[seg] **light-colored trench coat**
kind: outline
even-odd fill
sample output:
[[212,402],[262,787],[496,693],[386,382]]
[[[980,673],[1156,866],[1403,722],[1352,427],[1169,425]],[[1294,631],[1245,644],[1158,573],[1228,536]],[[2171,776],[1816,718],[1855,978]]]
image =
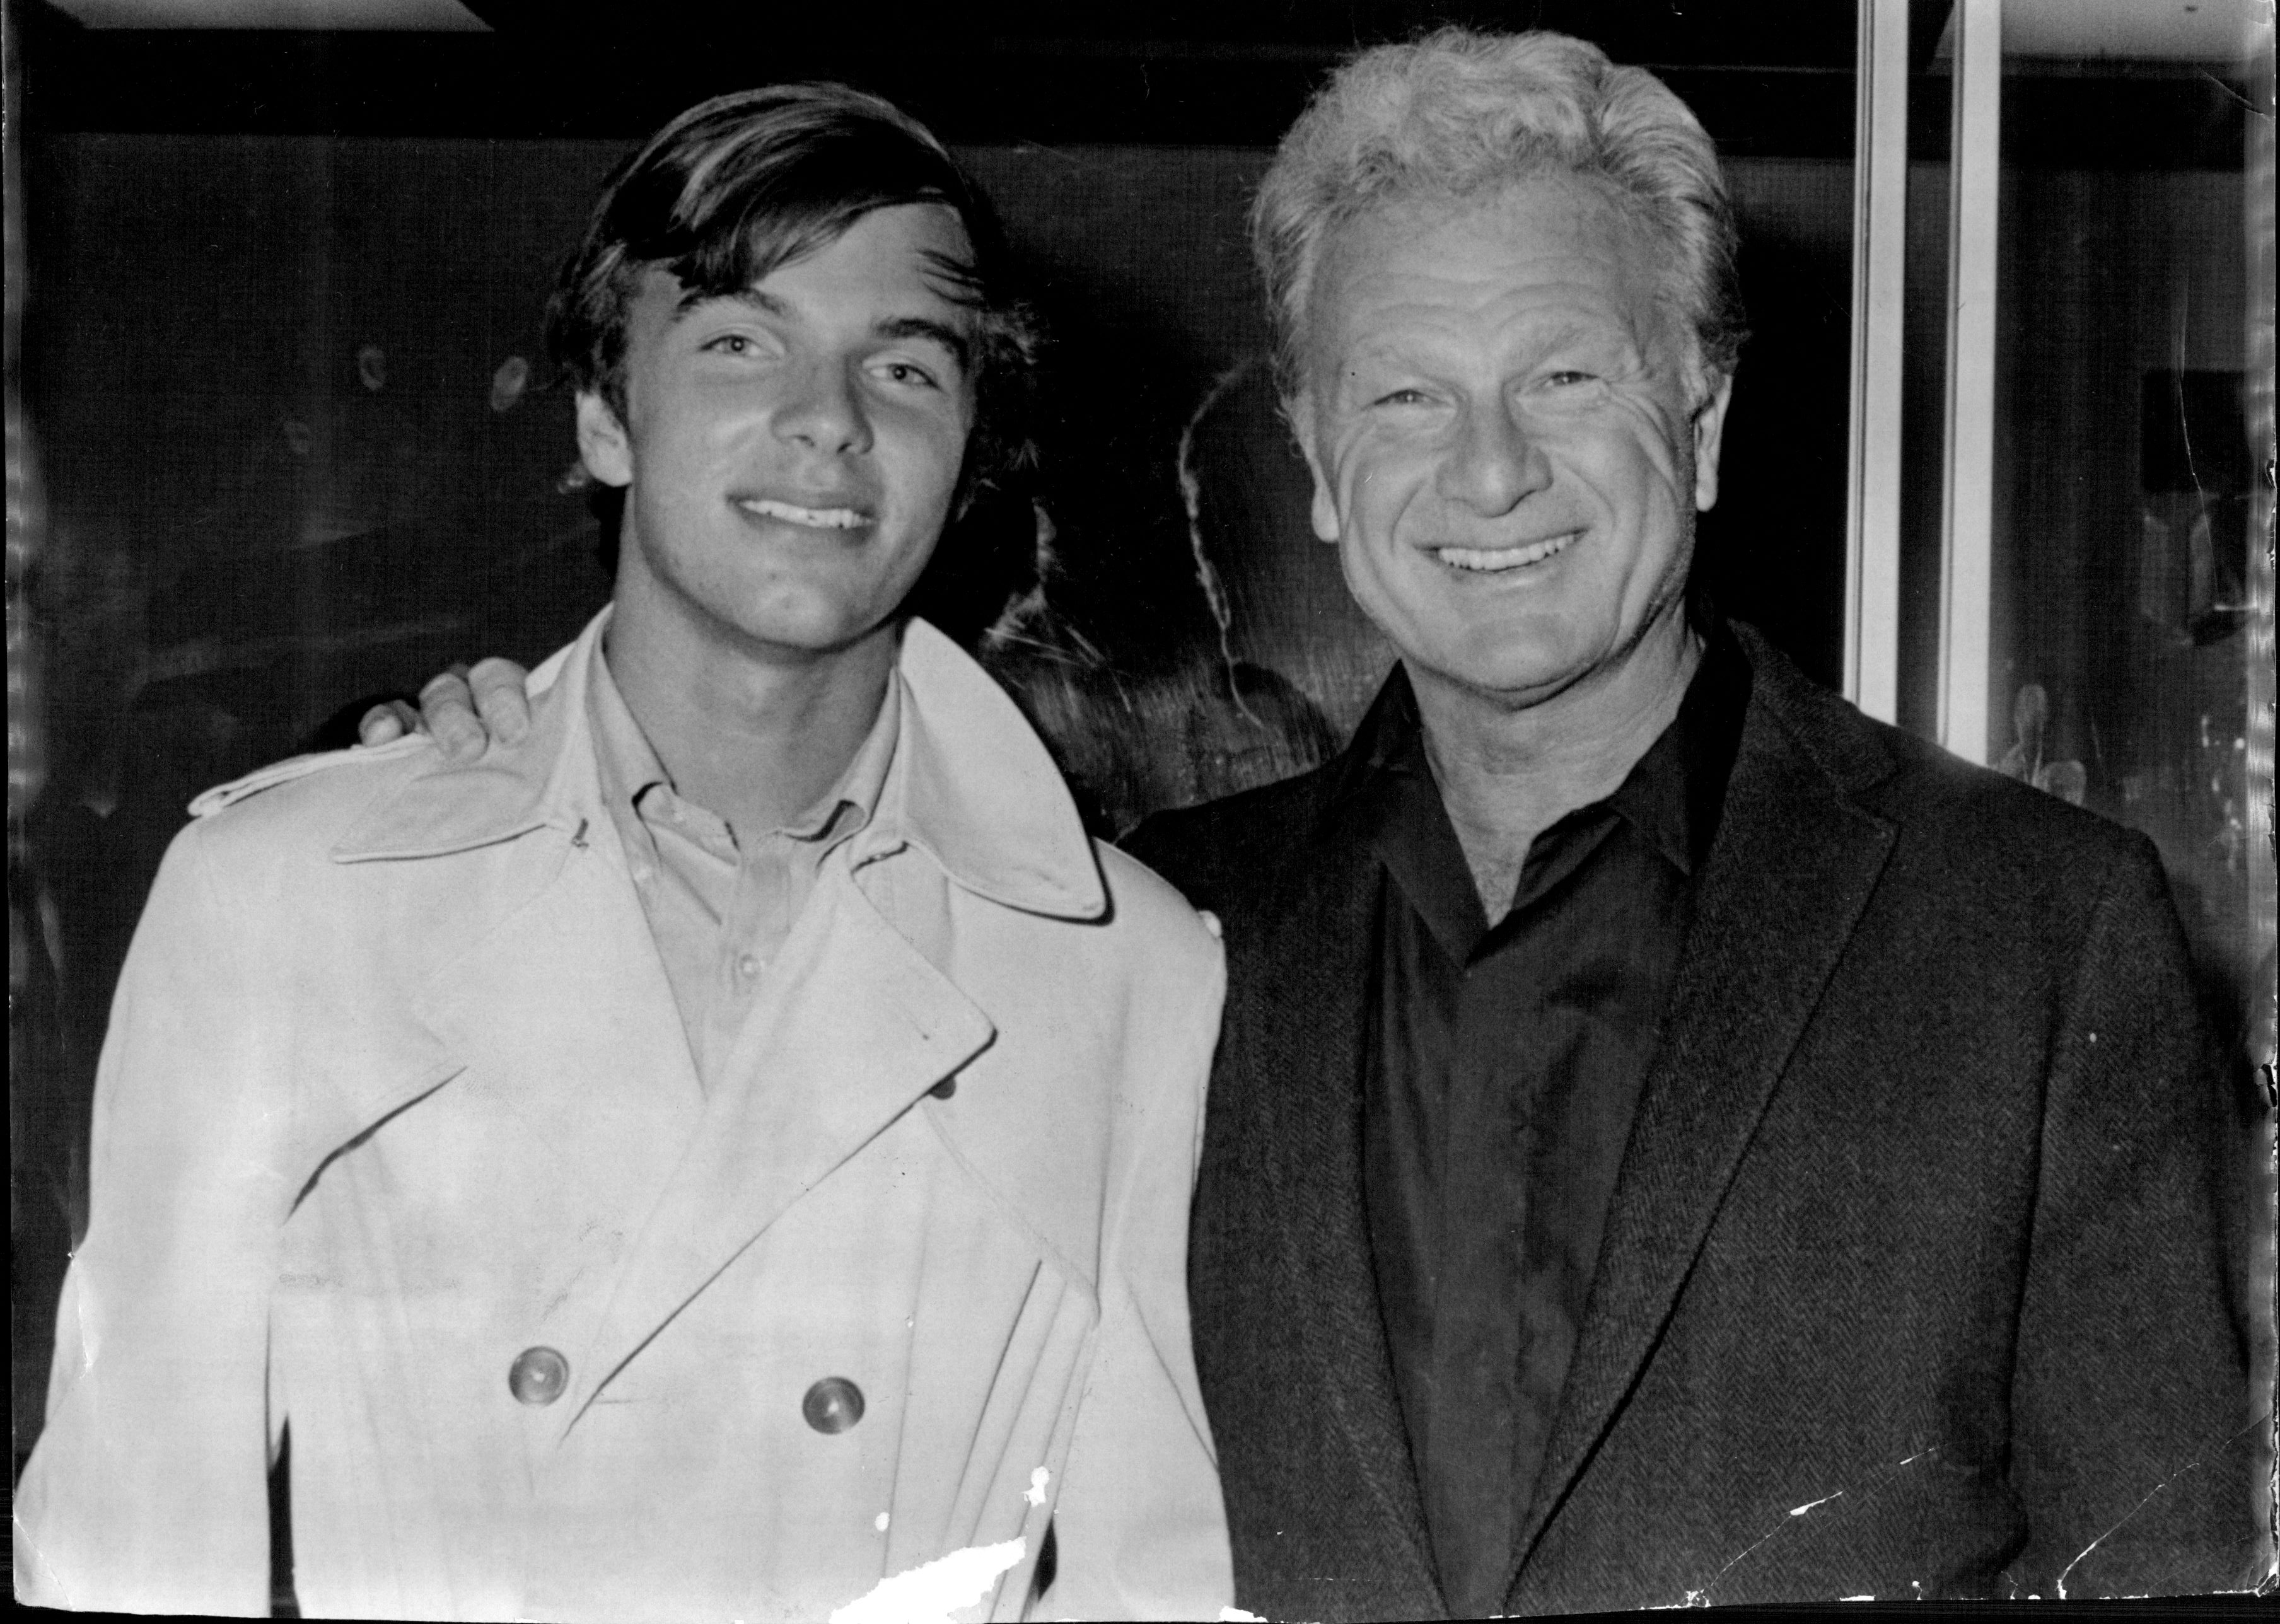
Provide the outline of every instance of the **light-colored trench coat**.
[[[965,1616],[1213,1616],[1231,1593],[1222,1512],[1190,1352],[1183,1274],[1187,1211],[1224,969],[1206,923],[1144,867],[1088,840],[1049,758],[1001,690],[938,632],[914,622],[903,638],[901,733],[874,819],[831,858],[718,1094],[701,1094],[670,989],[598,791],[583,697],[600,620],[566,651],[527,742],[455,768],[423,741],[289,764],[210,795],[168,853],[126,966],[98,1077],[89,1230],[65,1285],[46,1426],[16,1502],[19,1597],[51,1605],[257,1613],[268,1610],[266,1468],[289,1424],[296,1586],[309,1615],[640,1620],[823,1618],[891,1576],[963,1551]],[[509,1370],[531,1348],[566,1358],[567,1382],[551,1403],[519,1402]],[[826,1433],[803,1413],[811,1388],[836,1376],[860,1391],[860,1420]],[[1059,1577],[1040,1599],[1031,1581],[1050,1521]]]

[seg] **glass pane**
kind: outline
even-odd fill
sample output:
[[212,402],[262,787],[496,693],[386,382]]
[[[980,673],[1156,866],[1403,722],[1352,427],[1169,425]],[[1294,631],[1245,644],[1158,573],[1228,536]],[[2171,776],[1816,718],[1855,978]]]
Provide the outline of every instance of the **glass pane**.
[[2244,1058],[2270,1058],[2274,987],[2269,731],[2253,752],[2250,716],[2270,698],[2273,603],[2268,551],[2272,435],[2269,119],[2247,116],[2253,101],[2269,108],[2271,59],[2253,60],[2245,7],[2145,8],[2136,19],[2021,0],[2005,7],[1988,761],[2010,774],[2145,831],[2162,851],[2187,929]]

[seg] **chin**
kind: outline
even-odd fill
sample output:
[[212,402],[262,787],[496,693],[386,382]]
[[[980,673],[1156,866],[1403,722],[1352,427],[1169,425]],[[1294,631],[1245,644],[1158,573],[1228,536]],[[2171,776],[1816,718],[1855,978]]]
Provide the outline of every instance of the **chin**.
[[860,640],[880,622],[849,614],[841,604],[778,603],[759,609],[731,607],[712,617],[736,639],[749,645],[820,654],[843,648]]
[[1586,664],[1568,649],[1532,641],[1525,646],[1515,646],[1509,635],[1500,638],[1490,633],[1476,631],[1449,639],[1440,645],[1440,656],[1422,662],[1442,679],[1483,696],[1534,699],[1550,697],[1574,681]]

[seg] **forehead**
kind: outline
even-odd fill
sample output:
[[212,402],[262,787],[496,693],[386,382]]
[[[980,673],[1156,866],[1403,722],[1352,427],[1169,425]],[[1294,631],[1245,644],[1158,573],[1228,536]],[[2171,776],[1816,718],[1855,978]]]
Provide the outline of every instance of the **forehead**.
[[1658,290],[1668,274],[1668,250],[1651,231],[1593,181],[1563,173],[1530,177],[1479,198],[1398,200],[1365,213],[1338,228],[1326,246],[1309,305],[1309,348],[1342,351],[1408,330],[1444,328],[1478,336],[1483,329],[1521,325],[1606,327],[1643,347],[1660,331]]
[[[738,299],[758,293],[782,308],[783,314],[819,320],[889,322],[902,318],[922,318],[962,330],[971,325],[971,311],[959,300],[960,271],[973,264],[974,250],[959,215],[947,204],[921,203],[887,206],[861,214],[836,233],[797,246],[743,287],[688,288],[666,266],[652,264],[645,269],[636,297],[635,326],[645,313],[656,326],[670,322],[691,306],[711,297]],[[764,265],[775,254],[759,251],[751,257]]]

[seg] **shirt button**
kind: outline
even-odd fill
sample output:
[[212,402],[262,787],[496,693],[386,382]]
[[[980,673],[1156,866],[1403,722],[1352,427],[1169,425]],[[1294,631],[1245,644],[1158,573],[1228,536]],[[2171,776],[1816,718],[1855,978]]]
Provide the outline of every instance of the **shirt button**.
[[518,1355],[510,1367],[508,1381],[511,1392],[519,1402],[530,1406],[545,1406],[558,1400],[567,1388],[568,1363],[562,1354],[550,1347],[534,1346]]
[[736,964],[736,970],[740,978],[748,981],[756,979],[761,969],[761,965],[755,956],[748,953],[739,957]]
[[807,1390],[801,1404],[805,1421],[820,1434],[834,1435],[849,1430],[860,1420],[866,1405],[859,1386],[845,1378],[834,1376],[820,1380]]

